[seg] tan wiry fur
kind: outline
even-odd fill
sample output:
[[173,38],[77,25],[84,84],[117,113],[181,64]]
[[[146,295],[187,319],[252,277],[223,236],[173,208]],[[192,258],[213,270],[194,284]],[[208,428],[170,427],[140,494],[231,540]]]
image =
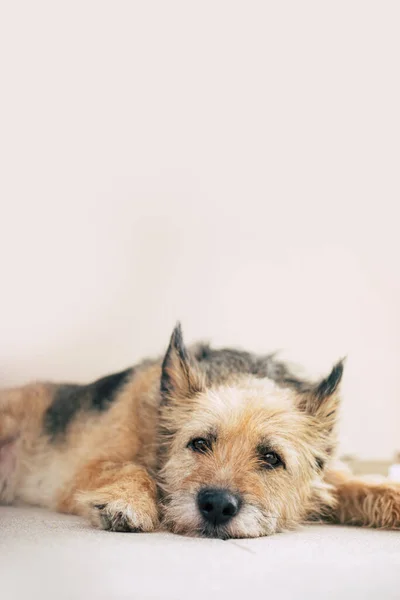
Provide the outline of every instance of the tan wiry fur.
[[[45,424],[60,387],[54,384],[36,384],[0,392],[0,503],[22,501],[84,516],[96,526],[117,531],[151,531],[162,526],[178,533],[224,537],[255,537],[289,529],[310,519],[377,527],[400,528],[400,486],[395,484],[375,484],[359,481],[334,465],[334,455],[341,366],[319,385],[307,386],[288,378],[274,381],[264,370],[262,359],[245,359],[254,366],[241,367],[240,354],[201,357],[201,350],[186,351],[179,328],[174,331],[165,359],[141,364],[132,370],[113,400],[99,411],[84,403],[66,423],[65,430],[56,434]],[[228,491],[240,499],[240,510],[228,523],[206,528],[198,506],[198,494],[206,488]],[[260,447],[278,453],[283,462],[279,468],[266,468],[260,458]],[[211,440],[207,452],[194,452],[190,444],[197,437]]]

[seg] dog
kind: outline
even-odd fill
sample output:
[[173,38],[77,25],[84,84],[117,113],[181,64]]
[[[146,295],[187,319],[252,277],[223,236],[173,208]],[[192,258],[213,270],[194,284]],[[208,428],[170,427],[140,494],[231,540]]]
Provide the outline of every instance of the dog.
[[259,537],[294,528],[301,523],[312,520],[394,529],[400,529],[400,485],[388,482],[377,484],[357,479],[335,464],[337,414],[344,363],[340,360],[322,381],[310,383],[294,376],[285,364],[277,361],[273,355],[259,356],[233,349],[213,349],[204,343],[186,349],[179,323],[174,330],[165,356],[103,378],[87,385],[39,383],[2,391],[0,395],[0,502],[4,504],[23,502],[62,512],[85,516],[97,527],[113,531],[148,532],[164,527],[175,533],[224,539]]

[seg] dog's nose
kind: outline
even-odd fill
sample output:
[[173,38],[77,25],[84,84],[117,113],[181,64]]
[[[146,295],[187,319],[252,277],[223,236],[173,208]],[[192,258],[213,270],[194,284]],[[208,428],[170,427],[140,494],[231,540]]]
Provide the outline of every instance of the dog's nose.
[[218,489],[204,489],[199,492],[197,499],[198,507],[205,520],[214,525],[221,525],[226,523],[239,512],[240,502],[239,498],[226,490]]

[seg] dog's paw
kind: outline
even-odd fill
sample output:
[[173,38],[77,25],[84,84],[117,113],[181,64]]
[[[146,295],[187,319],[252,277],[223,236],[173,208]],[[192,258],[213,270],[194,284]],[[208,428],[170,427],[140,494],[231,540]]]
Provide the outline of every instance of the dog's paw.
[[377,521],[377,526],[386,529],[400,529],[400,484],[382,484],[380,487],[380,493],[378,498],[378,502],[374,505],[370,503],[368,496],[366,502],[367,509],[372,513],[372,519]]
[[359,479],[347,481],[339,485],[335,491],[338,500],[336,508],[336,518],[339,523],[378,528],[383,529],[400,529],[400,485],[395,483],[388,482],[382,483],[369,482]]
[[159,524],[157,507],[149,502],[146,508],[136,508],[133,503],[128,503],[123,500],[118,499],[105,503],[94,504],[91,509],[90,518],[92,524],[101,529],[117,532],[150,532],[156,529]]

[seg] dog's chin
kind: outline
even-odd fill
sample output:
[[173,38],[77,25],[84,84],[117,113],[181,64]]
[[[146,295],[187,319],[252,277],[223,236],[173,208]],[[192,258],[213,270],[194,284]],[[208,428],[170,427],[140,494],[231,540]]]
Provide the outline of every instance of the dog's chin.
[[215,526],[206,522],[199,516],[197,525],[194,525],[193,521],[189,524],[181,521],[172,523],[169,523],[169,528],[175,533],[188,536],[189,537],[200,537],[204,538],[225,540],[236,537],[248,537],[241,535],[233,535],[226,526]]
[[223,540],[227,540],[233,536],[229,534],[227,527],[223,526],[215,526],[209,523],[205,522],[204,521],[203,525],[199,531],[198,535],[202,537],[211,538],[215,538]]

